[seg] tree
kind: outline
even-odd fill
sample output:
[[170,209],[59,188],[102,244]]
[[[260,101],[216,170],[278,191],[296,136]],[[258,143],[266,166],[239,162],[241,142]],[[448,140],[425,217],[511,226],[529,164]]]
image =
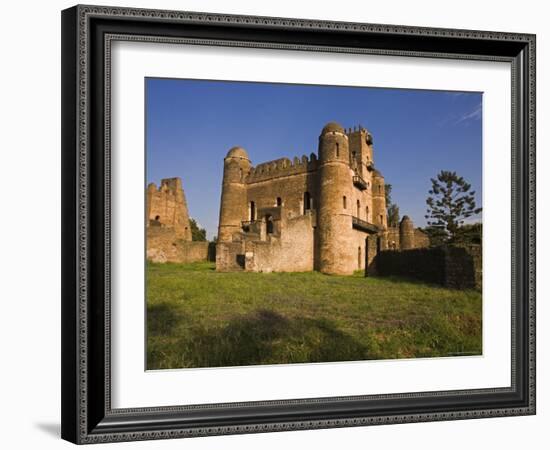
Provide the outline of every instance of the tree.
[[455,236],[453,240],[453,244],[475,244],[480,245],[482,242],[482,223],[475,223],[473,224],[466,224],[458,228]]
[[392,184],[385,184],[385,196],[387,212],[388,222],[389,227],[398,227],[400,218],[399,213],[399,208],[397,204],[393,203],[391,198]]
[[456,172],[442,171],[436,177],[431,179],[432,187],[429,191],[430,196],[425,200],[428,206],[426,218],[429,226],[442,230],[446,235],[448,240],[452,240],[456,239],[459,228],[464,224],[464,220],[481,212],[483,208],[476,208],[475,197],[475,191],[471,190],[471,186],[463,177],[458,176]]
[[195,220],[196,219],[190,218],[189,222],[190,222],[191,231],[192,237],[192,241],[206,241],[206,231],[204,228],[200,228]]
[[432,226],[429,226],[425,228],[420,228],[420,230],[424,232],[428,237],[430,243],[430,247],[437,247],[442,245],[446,243],[448,239],[448,235],[445,229]]

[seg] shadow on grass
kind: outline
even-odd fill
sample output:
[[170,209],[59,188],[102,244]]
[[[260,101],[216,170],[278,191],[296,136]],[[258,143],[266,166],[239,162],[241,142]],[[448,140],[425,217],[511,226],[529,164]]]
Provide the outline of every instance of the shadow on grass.
[[174,330],[178,325],[179,319],[174,312],[174,308],[167,303],[159,303],[147,306],[147,331],[149,336],[168,336],[172,334]]
[[[271,310],[261,309],[251,314],[235,318],[222,326],[207,329],[190,325],[184,334],[168,340],[163,339],[156,342],[150,335],[148,353],[148,369],[188,367],[220,367],[265,364],[275,364],[361,360],[369,359],[369,348],[337,328],[336,324],[329,320],[301,317],[287,318]],[[153,311],[154,320],[168,319],[167,324],[162,326],[154,325],[154,333],[162,332],[166,334],[173,325],[174,317],[169,318],[169,310],[157,307]]]

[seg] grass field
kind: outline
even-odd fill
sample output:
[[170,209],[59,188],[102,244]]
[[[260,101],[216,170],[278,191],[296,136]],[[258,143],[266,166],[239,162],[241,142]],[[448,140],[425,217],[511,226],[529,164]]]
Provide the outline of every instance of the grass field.
[[212,262],[191,264],[147,264],[147,368],[154,369],[293,363],[450,356],[460,354],[481,354],[481,293],[474,291],[456,291],[419,283],[389,278],[364,278],[360,272],[351,277],[329,276],[314,272],[306,273],[216,273]]

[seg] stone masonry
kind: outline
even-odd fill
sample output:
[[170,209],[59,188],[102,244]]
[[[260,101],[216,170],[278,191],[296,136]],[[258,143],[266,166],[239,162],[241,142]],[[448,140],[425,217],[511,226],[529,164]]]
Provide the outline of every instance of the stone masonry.
[[233,147],[225,156],[215,268],[219,271],[235,271],[240,270],[260,272],[281,271],[318,271],[329,274],[351,274],[356,270],[362,270],[373,261],[378,251],[386,249],[409,249],[428,246],[427,238],[406,215],[398,228],[387,228],[384,176],[374,167],[372,135],[362,127],[346,130],[332,121],[323,128],[319,137],[318,152],[292,160],[283,158],[253,166],[246,151],[240,147]]
[[159,188],[153,183],[149,184],[147,188],[147,218],[146,222],[147,234],[147,259],[153,262],[169,262],[184,263],[208,260],[208,242],[192,242],[192,236],[186,199],[180,178],[169,178],[162,180]]

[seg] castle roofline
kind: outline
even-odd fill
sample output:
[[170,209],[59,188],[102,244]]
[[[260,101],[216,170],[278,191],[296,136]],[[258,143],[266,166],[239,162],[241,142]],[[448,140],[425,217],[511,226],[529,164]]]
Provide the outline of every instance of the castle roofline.
[[345,130],[344,129],[339,123],[335,122],[328,122],[323,128],[320,134],[324,134],[332,132],[338,132],[344,134],[345,134]]
[[226,158],[239,158],[249,160],[248,154],[247,153],[245,149],[239,146],[236,146],[231,148],[228,152],[226,156]]

